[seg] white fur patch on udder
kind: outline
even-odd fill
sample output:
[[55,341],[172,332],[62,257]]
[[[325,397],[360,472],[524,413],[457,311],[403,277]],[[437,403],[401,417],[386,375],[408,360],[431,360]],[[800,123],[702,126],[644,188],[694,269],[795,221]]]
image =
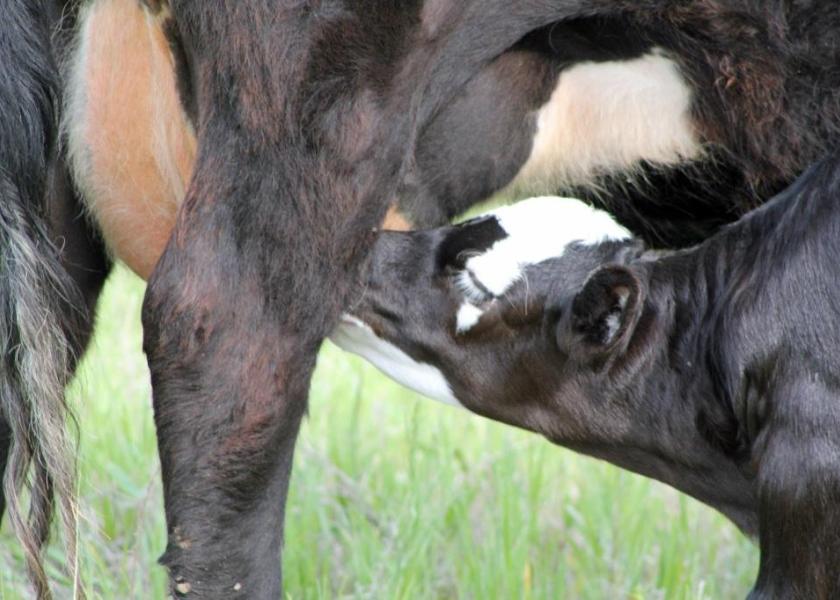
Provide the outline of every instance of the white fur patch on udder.
[[660,49],[633,60],[579,63],[563,71],[551,98],[537,114],[537,131],[530,156],[513,185],[526,190],[558,189],[564,185],[589,184],[597,175],[631,172],[642,160],[659,165],[672,165],[698,158],[703,150],[691,116],[692,90],[674,62]]
[[429,398],[454,406],[462,407],[461,403],[457,400],[443,374],[436,368],[428,364],[418,362],[397,347],[378,337],[372,329],[358,318],[344,314],[339,325],[330,336],[330,340],[340,348],[360,356],[372,364],[386,375],[406,387]]
[[[629,231],[614,220],[607,212],[595,209],[577,199],[553,197],[539,197],[526,200],[491,212],[507,235],[484,252],[467,260],[464,271],[459,277],[458,282],[468,301],[475,302],[503,295],[511,285],[520,279],[526,266],[562,256],[570,244],[576,243],[592,245],[611,240],[626,240],[632,237]],[[472,315],[476,323],[479,318]]]

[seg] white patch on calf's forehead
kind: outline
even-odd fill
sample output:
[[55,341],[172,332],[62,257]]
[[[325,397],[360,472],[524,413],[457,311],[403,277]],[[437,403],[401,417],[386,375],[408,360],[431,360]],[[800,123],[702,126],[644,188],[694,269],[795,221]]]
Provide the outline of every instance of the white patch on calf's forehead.
[[355,317],[346,314],[341,317],[341,322],[330,336],[330,340],[341,349],[359,355],[385,374],[407,388],[434,400],[457,407],[462,407],[461,403],[457,400],[443,374],[431,365],[416,361],[396,346],[380,338],[367,324]]
[[[593,207],[578,199],[553,196],[544,196],[527,199],[495,210],[489,213],[495,217],[508,236],[495,244],[502,244],[515,237],[526,253],[524,257],[530,262],[537,262],[546,258],[546,244],[553,244],[553,248],[563,248],[570,243],[577,241],[588,244],[597,243],[608,240],[621,240],[631,238],[631,233],[621,225],[607,212]],[[521,244],[526,240],[532,240],[530,244]]]
[[626,240],[632,237],[629,231],[619,224],[607,212],[595,209],[576,199],[551,197],[540,197],[527,200],[491,212],[508,235],[491,246],[486,252],[465,261],[466,269],[479,284],[496,296],[504,294],[512,284],[522,277],[523,267],[563,255],[570,244],[576,243],[592,245],[611,240]]

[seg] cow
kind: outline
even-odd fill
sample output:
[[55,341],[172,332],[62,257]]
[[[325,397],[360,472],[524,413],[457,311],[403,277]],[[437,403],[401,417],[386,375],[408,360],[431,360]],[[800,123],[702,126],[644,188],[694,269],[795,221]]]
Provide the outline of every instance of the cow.
[[[277,597],[281,588],[279,557],[289,469],[317,350],[354,293],[370,249],[382,227],[436,226],[497,191],[567,190],[609,210],[652,243],[672,248],[696,243],[783,188],[831,146],[840,126],[837,65],[840,9],[828,2],[770,3],[747,0],[527,0],[238,0],[3,0],[0,51],[0,287],[0,461],[4,466],[3,505],[23,547],[38,596],[50,595],[40,558],[55,498],[71,565],[75,564],[75,467],[63,391],[91,333],[96,298],[115,259],[149,280],[143,311],[144,343],[152,379],[169,542],[163,557],[174,594],[201,597]],[[28,487],[32,492],[28,514],[19,492]]]

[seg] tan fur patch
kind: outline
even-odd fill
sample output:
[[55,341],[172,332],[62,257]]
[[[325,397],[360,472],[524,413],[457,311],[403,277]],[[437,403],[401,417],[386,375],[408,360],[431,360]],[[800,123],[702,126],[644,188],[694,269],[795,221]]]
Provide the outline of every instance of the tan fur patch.
[[382,226],[382,230],[399,231],[408,231],[414,228],[412,225],[399,211],[396,205],[391,205],[387,213]]
[[154,16],[135,0],[98,0],[85,11],[75,62],[68,109],[70,149],[75,175],[89,209],[101,227],[106,242],[113,254],[144,279],[149,277],[167,242],[190,177],[196,149],[196,141],[183,113],[176,87],[173,60],[161,26],[166,10]]

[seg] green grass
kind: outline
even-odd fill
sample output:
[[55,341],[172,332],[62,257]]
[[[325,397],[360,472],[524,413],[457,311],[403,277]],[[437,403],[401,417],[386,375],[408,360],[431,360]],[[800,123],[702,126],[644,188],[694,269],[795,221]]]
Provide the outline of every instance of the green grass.
[[[718,514],[666,487],[550,445],[542,439],[421,399],[386,380],[368,366],[329,347],[322,353],[312,390],[310,413],[299,440],[287,514],[287,537],[284,561],[287,598],[652,599],[738,598],[746,596],[757,567],[757,549]],[[101,305],[98,334],[70,393],[81,425],[81,502],[85,518],[81,529],[82,569],[94,598],[164,598],[166,574],[155,563],[166,542],[147,369],[141,352],[139,314],[143,285],[122,270],[110,282]],[[29,598],[18,551],[6,526],[0,535],[0,599]],[[52,544],[48,557],[59,599],[69,597],[59,544]]]

